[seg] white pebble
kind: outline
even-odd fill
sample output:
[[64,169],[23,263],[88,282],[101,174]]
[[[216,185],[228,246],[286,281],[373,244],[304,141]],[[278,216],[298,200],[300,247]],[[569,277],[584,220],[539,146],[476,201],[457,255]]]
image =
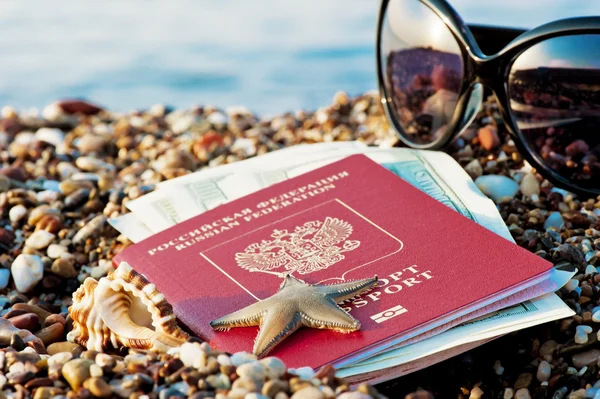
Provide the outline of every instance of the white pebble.
[[518,390],[517,390],[514,397],[516,399],[531,399],[531,397],[528,389],[526,388],[522,388]]
[[53,128],[49,128],[43,127],[38,129],[35,135],[36,140],[45,142],[50,144],[56,147],[60,146],[64,141],[65,136],[61,129]]
[[519,186],[515,181],[508,177],[501,175],[486,175],[476,178],[475,183],[477,186],[485,195],[489,197],[497,204],[501,202],[505,199],[512,199],[519,190]]
[[588,369],[588,366],[584,366],[583,368],[579,370],[578,375],[579,376],[583,376]]
[[207,117],[207,121],[213,125],[226,125],[228,122],[228,117],[224,114],[220,112],[216,111],[218,112],[213,112]]
[[9,218],[12,223],[17,223],[27,214],[27,210],[24,205],[19,204],[12,207],[9,212]]
[[194,367],[198,368],[202,367],[206,365],[206,353],[203,351],[198,343],[194,343],[186,342],[181,346],[180,359],[186,367]]
[[309,380],[313,378],[315,374],[314,370],[312,368],[308,367],[301,367],[297,369],[290,369],[289,372],[296,375],[305,380]]
[[267,376],[265,366],[257,361],[245,363],[238,367],[236,371],[236,374],[241,377],[246,377],[251,379],[257,382],[264,383]]
[[257,356],[253,354],[245,352],[238,352],[233,354],[230,358],[231,362],[234,366],[238,367],[245,363],[251,362],[257,360]]
[[505,388],[504,392],[503,399],[512,399],[514,396],[514,390],[511,388]]
[[43,264],[41,259],[38,255],[20,254],[13,262],[11,268],[11,272],[17,291],[24,293],[30,291],[43,277]]
[[580,344],[584,344],[588,342],[588,334],[589,334],[593,331],[592,327],[584,325],[580,325],[576,327],[576,331],[574,339],[575,343]]
[[284,363],[278,358],[274,357],[267,357],[260,360],[260,363],[264,365],[266,369],[266,373],[269,379],[279,379],[286,371],[286,367]]
[[530,173],[525,174],[521,182],[520,187],[521,192],[524,196],[528,197],[536,196],[540,194],[540,184],[538,180],[534,174]]
[[50,244],[47,249],[47,256],[52,259],[56,259],[61,257],[65,254],[68,253],[68,249],[66,246],[57,244]]
[[9,282],[10,276],[10,270],[8,269],[0,269],[0,289],[3,289],[7,287]]
[[68,162],[60,162],[56,167],[57,170],[61,178],[61,180],[65,180],[71,177],[71,176],[79,171],[74,165]]
[[548,380],[551,374],[551,367],[549,363],[543,359],[538,366],[536,377],[539,382],[543,382]]
[[47,231],[43,230],[37,230],[29,236],[25,242],[25,245],[31,248],[38,249],[42,249],[48,247],[52,242],[55,238],[55,235]]
[[225,354],[221,354],[217,356],[217,361],[220,365],[224,366],[228,366],[232,365],[230,358],[226,355]]
[[39,203],[49,203],[53,202],[57,200],[59,196],[59,193],[55,191],[51,190],[44,190],[37,193],[36,194],[36,198]]
[[570,292],[576,289],[579,285],[579,281],[575,279],[571,279],[565,284],[564,288],[569,292]]

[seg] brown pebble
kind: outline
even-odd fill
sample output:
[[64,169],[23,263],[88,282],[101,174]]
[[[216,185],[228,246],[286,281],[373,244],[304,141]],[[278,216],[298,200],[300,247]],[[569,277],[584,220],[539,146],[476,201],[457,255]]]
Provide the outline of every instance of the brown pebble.
[[55,104],[65,113],[70,114],[95,115],[102,111],[102,107],[99,106],[87,101],[78,99],[71,100],[61,100]]
[[35,378],[28,381],[24,386],[26,389],[30,390],[34,388],[45,386],[53,386],[55,382],[51,379],[46,377],[38,377],[40,378]]
[[40,320],[44,320],[49,316],[52,314],[52,313],[38,306],[24,303],[17,303],[12,306],[13,311],[14,310],[23,310],[27,312],[28,313],[34,313],[38,316]]
[[99,377],[93,377],[88,379],[83,383],[83,387],[89,390],[91,394],[96,397],[100,397],[102,398],[111,396],[112,390],[108,383],[103,379]]
[[19,329],[23,329],[32,332],[38,331],[40,324],[40,320],[37,314],[31,313],[27,313],[17,316],[8,319],[13,325]]
[[65,318],[62,315],[58,314],[52,314],[46,318],[44,322],[44,326],[47,327],[53,324],[58,323],[63,324],[61,325],[65,326],[66,322]]
[[289,384],[287,381],[277,380],[268,380],[263,386],[261,391],[262,395],[264,395],[271,398],[275,396],[279,392],[287,392],[289,389]]
[[72,261],[62,258],[58,258],[53,262],[51,267],[51,271],[57,275],[64,278],[75,278],[78,274],[74,266]]
[[60,216],[52,214],[49,214],[42,216],[36,224],[36,230],[44,230],[49,232],[53,234],[57,234],[63,227],[63,225]]
[[497,147],[500,143],[500,139],[499,139],[496,127],[491,125],[487,125],[479,129],[477,135],[480,143],[482,147],[489,151]]
[[405,399],[434,399],[434,398],[433,394],[427,391],[421,390],[417,391],[409,394],[405,396]]
[[29,313],[28,312],[24,310],[17,310],[11,309],[10,311],[3,316],[3,318],[8,319],[25,314]]
[[49,355],[53,355],[57,353],[65,352],[69,352],[74,355],[79,356],[83,352],[84,348],[77,344],[66,341],[56,342],[51,344],[47,347],[47,351]]
[[38,331],[34,334],[43,341],[44,345],[46,346],[64,339],[65,334],[64,333],[64,327],[61,323],[56,323],[42,329],[42,330]]
[[63,392],[60,388],[56,387],[40,387],[35,390],[35,395],[34,393],[33,399],[50,399],[61,394]]

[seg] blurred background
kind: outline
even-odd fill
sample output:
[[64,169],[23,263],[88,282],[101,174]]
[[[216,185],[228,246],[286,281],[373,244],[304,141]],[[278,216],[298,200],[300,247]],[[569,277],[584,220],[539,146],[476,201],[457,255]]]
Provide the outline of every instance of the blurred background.
[[[109,0],[101,3],[89,1],[0,0],[0,106],[11,105],[19,109],[41,108],[59,98],[85,98],[110,109],[123,111],[146,108],[154,104],[165,104],[180,108],[200,104],[210,104],[222,107],[243,105],[264,116],[300,109],[312,110],[329,103],[335,92],[342,90],[354,95],[376,88],[374,53],[375,29],[379,0],[218,0],[166,0],[126,1]],[[600,15],[600,0],[450,0],[452,4],[467,22],[530,28],[555,19],[583,15]]]

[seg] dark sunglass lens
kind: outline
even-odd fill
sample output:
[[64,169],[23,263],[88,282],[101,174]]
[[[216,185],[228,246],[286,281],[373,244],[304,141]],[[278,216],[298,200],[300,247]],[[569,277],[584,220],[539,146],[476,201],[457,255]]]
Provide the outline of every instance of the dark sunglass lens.
[[546,40],[529,48],[516,59],[511,69],[509,79],[509,93],[511,110],[525,144],[542,165],[558,176],[582,189],[600,191],[600,34],[584,34],[558,37]]
[[420,145],[432,144],[442,137],[454,114],[463,77],[463,61],[459,45],[449,29],[433,10],[418,0],[390,0],[384,15],[381,34],[380,48],[382,73],[387,97],[391,99],[390,112],[400,126],[400,132],[409,143]]

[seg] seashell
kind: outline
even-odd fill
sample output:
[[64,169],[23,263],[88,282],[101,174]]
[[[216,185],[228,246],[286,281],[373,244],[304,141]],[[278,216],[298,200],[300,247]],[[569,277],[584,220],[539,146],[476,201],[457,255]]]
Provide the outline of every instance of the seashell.
[[68,341],[79,344],[90,350],[102,351],[124,347],[162,352],[183,344],[189,336],[178,326],[171,306],[153,284],[140,274],[134,271],[126,262],[122,262],[117,269],[99,280],[88,277],[83,284],[73,295],[73,305],[68,309],[73,322],[73,329],[67,336]]

